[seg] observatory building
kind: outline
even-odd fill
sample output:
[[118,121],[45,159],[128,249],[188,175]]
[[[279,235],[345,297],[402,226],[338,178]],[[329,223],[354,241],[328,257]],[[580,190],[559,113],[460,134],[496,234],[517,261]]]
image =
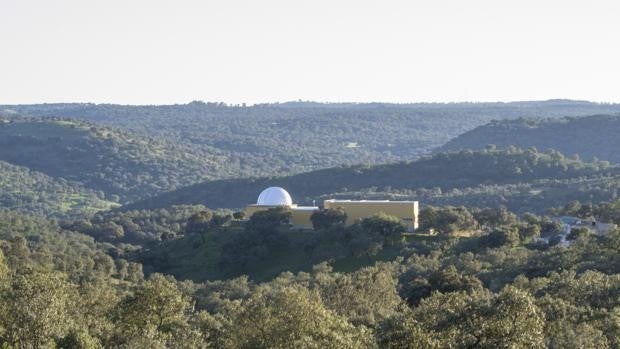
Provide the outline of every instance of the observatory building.
[[274,208],[284,208],[291,211],[291,223],[295,228],[304,229],[312,229],[313,227],[310,218],[314,212],[318,211],[320,209],[315,206],[298,206],[294,204],[290,195],[287,191],[279,187],[269,187],[261,192],[257,200],[256,204],[247,206],[245,211],[246,213],[246,217],[251,217],[254,213]]
[[[324,200],[324,209],[342,209],[347,215],[346,225],[350,225],[364,218],[370,217],[379,213],[384,213],[399,218],[404,225],[411,231],[418,229],[418,214],[419,208],[418,201],[362,200]],[[269,187],[261,192],[256,202],[258,203],[247,206],[245,212],[247,217],[251,217],[254,213],[274,208],[285,208],[291,212],[291,225],[296,228],[301,229],[312,229],[311,215],[319,210],[319,207],[313,206],[298,206],[294,204],[290,195],[285,189],[278,187]]]

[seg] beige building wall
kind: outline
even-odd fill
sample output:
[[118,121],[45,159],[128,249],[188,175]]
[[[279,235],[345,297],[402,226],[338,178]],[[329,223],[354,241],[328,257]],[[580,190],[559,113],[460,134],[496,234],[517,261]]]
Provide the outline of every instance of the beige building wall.
[[250,218],[254,213],[261,211],[266,211],[270,209],[278,208],[280,206],[272,206],[254,205],[248,205],[245,210],[245,216],[246,218]]
[[419,210],[419,205],[417,201],[385,201],[363,200],[358,201],[344,200],[324,200],[324,209],[331,209],[341,208],[346,212],[347,216],[346,225],[350,225],[361,219],[372,216],[381,212],[399,218],[404,225],[410,230],[414,230],[418,228],[419,224],[418,220]]
[[296,228],[301,229],[314,229],[310,218],[314,212],[319,211],[318,207],[298,207],[291,210],[292,215],[291,220],[292,225]]
[[[389,215],[399,218],[404,225],[411,231],[418,229],[419,224],[418,220],[419,210],[419,206],[417,201],[385,201],[363,200],[358,201],[344,200],[324,200],[324,206],[325,210],[331,208],[335,209],[340,207],[346,212],[347,216],[346,225],[350,225],[361,219],[369,217],[382,212]],[[312,229],[312,223],[310,218],[314,212],[318,211],[319,207],[311,207],[293,205],[284,207],[291,212],[291,224],[294,228],[303,229]],[[246,216],[248,219],[256,212],[282,207],[282,206],[248,205],[245,210]]]

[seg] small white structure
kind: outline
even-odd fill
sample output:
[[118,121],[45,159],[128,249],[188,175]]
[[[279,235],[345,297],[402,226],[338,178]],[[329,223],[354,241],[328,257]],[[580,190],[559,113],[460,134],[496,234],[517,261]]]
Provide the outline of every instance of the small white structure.
[[563,226],[566,234],[570,234],[571,230],[577,228],[586,228],[598,235],[603,235],[607,234],[613,230],[617,228],[616,224],[610,223],[603,223],[599,222],[593,217],[583,219],[576,217],[568,216],[564,216],[557,219]]
[[262,191],[259,196],[257,200],[257,206],[292,206],[293,202],[291,197],[289,193],[284,189],[280,187],[269,187]]
[[271,209],[276,208],[284,209],[291,213],[290,223],[294,228],[301,229],[312,229],[312,223],[310,218],[314,212],[318,211],[320,209],[315,206],[299,206],[293,203],[291,195],[284,189],[280,187],[268,187],[259,194],[256,205],[247,205],[245,212],[247,217],[251,217],[254,213]]

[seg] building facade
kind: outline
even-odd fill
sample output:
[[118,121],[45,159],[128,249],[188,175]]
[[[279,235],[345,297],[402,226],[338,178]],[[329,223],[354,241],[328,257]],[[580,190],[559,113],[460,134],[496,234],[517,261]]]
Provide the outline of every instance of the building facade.
[[299,206],[293,203],[291,196],[287,191],[279,187],[269,187],[261,192],[257,200],[257,203],[246,207],[245,212],[246,217],[250,217],[255,213],[261,211],[278,208],[288,210],[291,214],[291,225],[297,229],[313,229],[312,223],[310,218],[314,212],[319,211],[319,207],[313,206]]
[[[413,231],[417,229],[419,224],[418,220],[419,206],[417,201],[362,200],[324,200],[324,209],[342,209],[347,215],[346,225],[350,225],[362,219],[381,213],[397,217],[406,226],[409,231]],[[257,212],[277,208],[288,210],[291,214],[291,224],[294,228],[301,229],[312,229],[311,215],[320,210],[317,206],[299,206],[293,203],[291,196],[287,191],[279,187],[269,187],[261,192],[259,196],[256,204],[248,205],[245,210],[246,217],[250,217]]]
[[400,201],[378,200],[332,200],[324,200],[324,209],[334,209],[341,208],[347,215],[346,225],[350,225],[360,220],[374,215],[380,213],[384,213],[399,218],[404,225],[411,231],[418,229],[419,223],[418,221],[419,207],[418,201]]

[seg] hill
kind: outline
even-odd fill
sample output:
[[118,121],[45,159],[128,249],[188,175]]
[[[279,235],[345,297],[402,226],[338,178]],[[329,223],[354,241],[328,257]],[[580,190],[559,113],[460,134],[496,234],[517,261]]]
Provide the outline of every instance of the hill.
[[256,176],[294,174],[322,168],[363,163],[374,164],[413,160],[428,153],[458,135],[494,120],[516,119],[522,117],[554,117],[588,115],[606,113],[620,113],[620,105],[563,100],[537,102],[489,103],[440,103],[394,104],[372,103],[364,104],[297,102],[248,106],[231,106],[220,103],[194,102],[182,105],[130,106],[106,104],[52,104],[0,106],[0,113],[19,113],[38,117],[45,116],[66,117],[94,122],[151,136],[158,136],[177,143],[191,144],[194,148],[211,152],[215,148],[229,156],[228,165],[244,169],[244,173]]
[[533,146],[539,149],[556,149],[568,155],[578,154],[581,158],[588,159],[599,158],[620,164],[620,153],[616,150],[620,148],[620,115],[597,115],[585,117],[570,117],[558,119],[525,119],[496,121],[476,128],[459,136],[440,147],[438,151],[447,151],[463,149],[481,149],[489,144],[493,144],[499,147],[515,146],[525,148]]
[[40,215],[61,218],[65,218],[108,209],[116,205],[104,199],[101,194],[85,188],[79,184],[62,179],[57,179],[35,171],[30,170],[24,167],[15,166],[0,160],[0,207],[21,212],[35,213]]
[[[412,162],[406,162],[387,165],[342,167],[315,171],[291,176],[254,179],[237,179],[206,182],[160,195],[125,207],[124,209],[167,207],[182,204],[202,204],[214,208],[240,208],[255,201],[260,191],[269,186],[281,186],[289,191],[297,203],[306,204],[329,197],[370,198],[378,196],[393,198],[414,198],[432,202],[467,204],[474,202],[484,202],[480,197],[487,198],[486,202],[493,203],[488,198],[502,198],[498,204],[508,204],[502,195],[525,193],[526,198],[515,196],[518,200],[514,205],[520,205],[524,199],[535,197],[546,208],[559,203],[546,201],[543,190],[556,188],[564,197],[579,193],[581,200],[592,192],[574,189],[575,183],[585,184],[594,181],[603,182],[589,189],[594,190],[604,184],[609,184],[604,190],[613,195],[618,184],[619,168],[612,166],[607,162],[587,162],[567,158],[557,151],[542,153],[531,150],[499,150],[464,151],[451,153],[441,153]],[[566,192],[565,186],[573,182],[572,191]]]
[[145,137],[126,131],[122,131],[85,122],[65,119],[47,119],[14,118],[0,122],[0,160],[46,174],[51,177],[77,182],[90,189],[102,192],[97,195],[113,201],[124,202],[144,198],[157,193],[209,179],[222,178],[240,172],[232,170],[234,166],[228,164],[227,158],[216,151],[210,152],[190,149],[187,145],[178,145],[152,137]]

